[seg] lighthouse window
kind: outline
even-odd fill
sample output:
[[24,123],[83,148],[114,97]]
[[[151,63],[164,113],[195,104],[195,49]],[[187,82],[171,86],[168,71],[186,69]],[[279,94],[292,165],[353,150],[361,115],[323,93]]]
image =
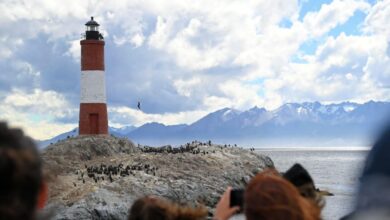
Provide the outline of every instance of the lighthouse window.
[[98,29],[98,27],[96,26],[87,26],[87,31],[97,31]]

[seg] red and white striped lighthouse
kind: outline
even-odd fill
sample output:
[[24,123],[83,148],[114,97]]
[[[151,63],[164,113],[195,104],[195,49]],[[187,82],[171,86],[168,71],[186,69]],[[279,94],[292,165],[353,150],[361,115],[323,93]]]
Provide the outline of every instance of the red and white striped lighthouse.
[[104,54],[104,47],[105,43],[103,38],[98,29],[99,25],[91,16],[91,20],[86,23],[86,29],[85,38],[80,41],[81,47],[81,92],[80,103],[79,126],[79,135],[104,134],[108,134],[108,121],[106,99],[105,77]]

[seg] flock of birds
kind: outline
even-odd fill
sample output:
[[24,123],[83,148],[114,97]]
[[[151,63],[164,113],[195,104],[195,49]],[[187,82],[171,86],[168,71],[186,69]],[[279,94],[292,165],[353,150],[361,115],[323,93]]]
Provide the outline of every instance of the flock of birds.
[[[169,153],[173,154],[184,153],[201,154],[205,155],[210,153],[208,152],[210,151],[202,151],[197,147],[200,146],[212,146],[212,145],[211,141],[205,142],[195,141],[190,142],[192,143],[186,143],[185,145],[181,145],[178,147],[172,147],[171,145],[167,145],[162,147],[154,147],[148,146],[146,145],[142,147],[139,145],[139,147],[143,153]],[[237,147],[237,145],[236,144],[232,145],[228,144],[223,144],[225,145],[215,145],[215,147],[217,147],[221,149]],[[255,151],[255,148],[249,148],[250,152]],[[217,151],[213,150],[210,152],[214,153]]]
[[[126,168],[122,162],[118,165],[111,165],[101,164],[98,166],[89,166],[85,165],[85,170],[76,170],[75,174],[78,175],[78,180],[85,184],[87,180],[91,180],[97,183],[101,181],[108,181],[112,182],[121,177],[131,176],[129,175],[135,176],[137,171],[142,171],[146,173],[151,175],[156,176],[156,172],[158,169],[158,167],[151,166],[150,164],[143,164],[127,165]],[[77,185],[74,181],[73,184],[76,188]]]
[[[122,163],[116,165],[110,165],[102,164],[95,166],[89,166],[85,165],[85,170],[76,170],[75,173],[78,177],[78,180],[84,184],[88,181],[93,181],[96,183],[103,181],[108,181],[113,182],[118,179],[122,177],[131,176],[129,175],[135,176],[136,172],[144,172],[151,175],[156,176],[159,168],[146,163],[144,164],[140,163],[126,166]],[[209,151],[205,150],[200,150],[197,146],[212,146],[211,141],[205,142],[193,141],[193,142],[182,145],[178,147],[173,147],[169,145],[161,147],[153,147],[147,146],[139,147],[143,153],[160,153],[181,154],[185,153],[205,155],[213,153],[216,153],[215,148]],[[238,146],[236,145],[228,145],[214,145],[220,149],[229,148],[233,148]],[[251,152],[256,150],[253,148],[248,148]],[[76,188],[77,185],[74,181],[73,184]]]
[[[192,145],[189,143],[188,143],[184,146],[182,146],[175,148],[169,145],[161,147],[155,148],[157,147],[144,146],[141,148],[140,148],[142,152],[147,153],[162,153],[177,154],[182,153],[200,154],[205,155],[210,153],[209,152],[209,151],[204,150],[200,150],[196,145]],[[213,150],[210,152],[214,153],[217,151]]]

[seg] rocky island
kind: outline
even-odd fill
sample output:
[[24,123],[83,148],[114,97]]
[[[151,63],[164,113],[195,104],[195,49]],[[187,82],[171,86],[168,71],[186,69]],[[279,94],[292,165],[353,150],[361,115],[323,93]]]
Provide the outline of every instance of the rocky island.
[[126,219],[128,210],[134,200],[145,195],[155,195],[164,197],[177,202],[195,205],[200,203],[206,205],[211,213],[220,196],[228,186],[243,188],[253,175],[268,167],[273,167],[273,163],[270,158],[256,153],[249,149],[243,149],[236,146],[211,144],[195,141],[176,147],[167,146],[159,147],[137,146],[127,139],[110,136],[80,136],[60,141],[47,147],[42,153],[45,171],[49,185],[49,200],[45,212],[50,213],[54,219]]

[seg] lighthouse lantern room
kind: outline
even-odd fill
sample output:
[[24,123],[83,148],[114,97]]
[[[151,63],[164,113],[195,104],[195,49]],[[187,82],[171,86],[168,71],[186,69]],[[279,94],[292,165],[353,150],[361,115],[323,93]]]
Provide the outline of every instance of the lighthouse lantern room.
[[108,121],[106,99],[105,77],[104,54],[104,40],[102,36],[99,32],[99,25],[91,16],[91,20],[86,23],[86,30],[84,39],[80,40],[81,48],[81,90],[80,103],[79,126],[79,135],[108,134]]

